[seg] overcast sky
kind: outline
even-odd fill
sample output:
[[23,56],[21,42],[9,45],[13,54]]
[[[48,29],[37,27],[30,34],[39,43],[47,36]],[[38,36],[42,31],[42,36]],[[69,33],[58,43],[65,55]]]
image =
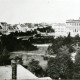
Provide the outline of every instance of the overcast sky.
[[68,19],[78,19],[80,16],[80,0],[0,0],[0,22],[5,22],[5,21],[9,23],[17,23],[21,22],[19,23],[32,22],[47,22],[51,23],[60,22],[64,22]]

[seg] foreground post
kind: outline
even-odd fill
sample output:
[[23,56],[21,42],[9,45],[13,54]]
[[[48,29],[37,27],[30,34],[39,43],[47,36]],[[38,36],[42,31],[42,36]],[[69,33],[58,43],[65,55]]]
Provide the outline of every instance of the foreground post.
[[15,80],[17,79],[17,64],[15,60],[11,60],[12,70],[12,79]]

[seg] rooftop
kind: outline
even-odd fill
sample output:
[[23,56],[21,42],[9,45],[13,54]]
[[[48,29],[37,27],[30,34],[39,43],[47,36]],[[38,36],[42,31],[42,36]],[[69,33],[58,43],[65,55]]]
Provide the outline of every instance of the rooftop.
[[66,23],[73,22],[80,22],[80,16],[79,19],[72,19],[66,20]]
[[[24,66],[18,65],[17,66],[17,79],[36,79],[37,77],[28,70],[23,67]],[[9,66],[0,66],[0,79],[12,79],[12,68],[9,64]]]
[[[19,80],[20,78],[20,80],[22,79],[25,80],[23,79],[28,80],[53,80],[49,77],[37,78],[39,77],[37,77],[28,70],[22,66],[18,64],[17,67],[17,79]],[[0,66],[0,79],[9,79],[7,80],[12,79],[12,69],[11,65],[7,65],[9,66]]]
[[66,24],[64,23],[55,23],[52,25],[57,26],[66,26]]

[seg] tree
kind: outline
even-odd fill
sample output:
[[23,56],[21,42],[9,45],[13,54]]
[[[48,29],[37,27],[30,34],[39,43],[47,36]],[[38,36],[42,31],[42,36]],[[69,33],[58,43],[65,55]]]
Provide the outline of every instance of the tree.
[[3,35],[1,38],[2,43],[3,47],[4,47],[9,51],[11,52],[12,51],[25,50],[36,50],[37,48],[37,47],[31,44],[29,40],[26,40],[18,39],[12,34],[8,35]]
[[53,79],[58,79],[60,75],[59,74],[59,66],[56,64],[57,60],[53,58],[50,58],[48,62],[48,66],[46,70],[47,76],[51,77]]
[[73,75],[74,79],[80,79],[80,49],[75,57],[75,61],[74,72],[74,77]]
[[32,59],[31,62],[29,62],[27,69],[28,69],[37,76],[40,77],[44,76],[44,72],[40,65],[39,66],[39,61]]
[[57,38],[53,41],[52,46],[49,46],[47,50],[47,53],[51,55],[57,54],[58,53],[58,49],[63,46],[63,42],[64,38],[63,37],[59,37]]
[[59,49],[57,54],[55,58],[54,59],[50,59],[48,62],[48,67],[47,71],[48,75],[49,76],[54,79],[55,78],[56,79],[60,77],[60,78],[65,79],[71,79],[73,76],[73,63],[70,57],[70,54],[67,53],[69,53],[67,47],[64,46]]
[[75,50],[73,46],[69,45],[68,47],[69,49],[69,53],[75,52]]
[[65,55],[63,54],[69,55],[69,48],[66,46],[61,46],[58,50],[57,56],[58,56]]
[[[67,54],[62,54],[64,55],[59,56],[61,55],[57,56],[57,58],[59,69],[60,78],[65,79],[71,79],[73,76],[73,62],[71,60],[70,56]],[[59,61],[58,62],[58,60],[59,60]]]
[[70,45],[73,41],[71,36],[70,35],[70,31],[67,37],[65,37],[64,41],[63,41],[65,45]]
[[5,46],[8,51],[13,51],[18,43],[17,44],[17,40],[14,36],[10,35],[5,36],[7,35],[3,35],[1,38],[2,44],[4,48]]
[[77,41],[79,41],[80,39],[79,34],[78,34],[73,38]]
[[0,65],[10,65],[11,62],[9,58],[10,57],[9,52],[6,48],[3,48],[3,49],[0,55]]

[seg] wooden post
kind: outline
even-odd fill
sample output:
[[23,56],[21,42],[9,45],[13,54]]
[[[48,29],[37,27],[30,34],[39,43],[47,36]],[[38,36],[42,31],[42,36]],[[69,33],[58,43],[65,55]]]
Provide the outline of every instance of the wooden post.
[[17,64],[15,60],[13,60],[11,61],[12,69],[12,80],[16,80],[17,78]]

